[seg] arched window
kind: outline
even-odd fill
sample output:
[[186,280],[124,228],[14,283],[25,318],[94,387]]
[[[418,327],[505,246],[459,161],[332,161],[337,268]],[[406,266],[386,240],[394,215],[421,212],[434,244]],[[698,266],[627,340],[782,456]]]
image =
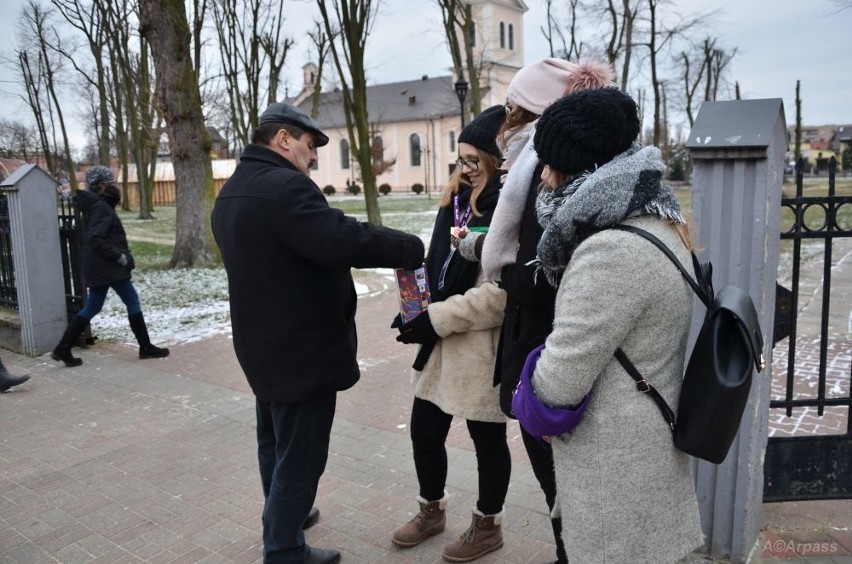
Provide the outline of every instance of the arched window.
[[410,165],[413,167],[417,167],[421,166],[421,143],[419,134],[415,133],[412,133],[409,138],[410,160]]
[[471,46],[476,46],[476,24],[471,22],[470,33]]
[[456,151],[456,135],[455,131],[451,130],[449,133],[449,149],[452,154]]
[[514,29],[513,24],[509,24],[508,29],[508,46],[509,50],[514,50]]
[[350,167],[350,148],[349,143],[347,139],[340,139],[340,168],[347,171]]
[[[500,22],[499,27],[499,32],[500,48],[506,48],[506,27],[504,22]],[[511,30],[511,24],[510,27]]]
[[384,157],[384,148],[383,139],[380,135],[376,135],[372,140],[371,149],[372,158],[374,162],[376,161],[381,162]]

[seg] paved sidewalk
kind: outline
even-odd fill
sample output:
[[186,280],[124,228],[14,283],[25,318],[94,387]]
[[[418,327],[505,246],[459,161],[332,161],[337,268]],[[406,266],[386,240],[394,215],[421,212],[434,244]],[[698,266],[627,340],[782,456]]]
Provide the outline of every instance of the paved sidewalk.
[[[259,563],[261,494],[255,456],[253,399],[235,360],[229,337],[222,336],[174,347],[169,359],[138,361],[135,348],[101,344],[79,353],[86,363],[76,368],[61,368],[46,355],[35,360],[3,351],[3,358],[13,371],[30,373],[32,380],[0,398],[0,563],[110,563],[114,562]],[[360,300],[358,321],[363,378],[353,389],[340,394],[327,472],[322,480],[317,504],[323,513],[319,524],[308,532],[309,544],[342,549],[345,563],[394,563],[439,562],[442,546],[466,530],[476,495],[476,462],[464,423],[456,422],[450,434],[449,514],[447,532],[410,550],[394,548],[389,533],[412,515],[417,490],[407,429],[411,399],[407,372],[413,350],[395,342],[388,326],[397,306],[395,296],[386,293]],[[797,558],[787,562],[852,562],[852,501],[766,505],[763,543],[776,542],[764,556],[791,557],[807,542],[815,547],[811,559]],[[546,563],[555,555],[544,501],[526,459],[515,423],[509,426],[514,465],[506,511],[504,549],[478,560],[483,563]]]

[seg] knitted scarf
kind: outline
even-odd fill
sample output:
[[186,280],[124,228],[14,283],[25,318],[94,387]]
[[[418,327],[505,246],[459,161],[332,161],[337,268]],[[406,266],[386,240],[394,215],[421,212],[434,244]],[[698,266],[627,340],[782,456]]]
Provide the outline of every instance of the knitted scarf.
[[574,251],[584,239],[595,233],[621,223],[625,218],[652,215],[681,224],[685,223],[679,204],[670,187],[660,182],[665,168],[657,147],[643,147],[637,144],[594,171],[584,173],[569,180],[552,191],[542,189],[536,204],[536,213],[544,231],[537,248],[537,262],[551,284],[556,287]]
[[481,264],[487,280],[498,280],[504,266],[515,262],[519,244],[520,227],[528,193],[538,161],[533,145],[534,128],[525,128],[515,136],[513,143],[523,134],[527,135],[527,140],[511,167],[503,185],[490,227],[482,248]]

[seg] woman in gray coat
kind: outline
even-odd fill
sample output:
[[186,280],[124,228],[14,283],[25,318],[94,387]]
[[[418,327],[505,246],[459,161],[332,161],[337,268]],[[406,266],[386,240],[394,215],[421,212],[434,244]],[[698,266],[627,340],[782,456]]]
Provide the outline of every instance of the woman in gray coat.
[[534,139],[534,147],[545,167],[541,177],[547,188],[540,194],[536,210],[544,231],[537,250],[542,273],[557,288],[554,328],[548,337],[531,379],[536,395],[549,406],[577,406],[588,392],[592,395],[581,423],[571,432],[552,439],[557,486],[558,508],[563,518],[563,539],[572,563],[675,562],[703,543],[689,457],[674,448],[671,432],[651,398],[637,391],[634,382],[612,355],[619,346],[675,410],[679,394],[692,309],[692,292],[668,258],[641,237],[611,228],[624,222],[652,232],[672,249],[683,264],[690,264],[688,232],[671,188],[660,183],[664,168],[658,149],[633,144],[641,129],[635,101],[615,88],[572,93],[553,104],[540,119]]

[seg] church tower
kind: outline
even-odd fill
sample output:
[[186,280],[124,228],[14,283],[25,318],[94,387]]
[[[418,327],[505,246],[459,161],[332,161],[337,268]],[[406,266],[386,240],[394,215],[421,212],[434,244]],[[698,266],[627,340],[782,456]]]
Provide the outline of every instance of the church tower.
[[481,85],[484,91],[483,108],[505,102],[508,85],[514,75],[524,64],[523,14],[529,9],[523,0],[465,0],[470,7],[474,22],[473,40],[477,60],[482,61]]

